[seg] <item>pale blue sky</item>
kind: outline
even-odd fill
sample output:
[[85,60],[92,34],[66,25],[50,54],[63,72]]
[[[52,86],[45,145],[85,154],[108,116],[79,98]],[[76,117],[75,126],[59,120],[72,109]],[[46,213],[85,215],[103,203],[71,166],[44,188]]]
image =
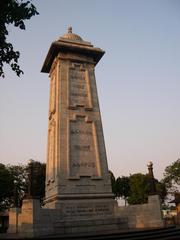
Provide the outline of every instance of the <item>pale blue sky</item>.
[[84,40],[91,41],[95,46],[103,49],[107,52],[96,67],[96,78],[98,89],[104,132],[109,167],[116,176],[127,175],[138,172],[147,173],[147,161],[153,161],[155,170],[155,176],[160,179],[165,167],[180,157],[180,34],[180,0],[174,0],[80,0],[44,0],[34,2],[40,14],[26,22],[26,32],[9,27],[9,40],[13,42],[15,48],[21,52],[21,67],[25,73],[20,80],[7,66],[6,71],[6,78],[0,80],[0,107],[1,111],[0,132],[0,161],[4,163],[25,163],[31,158],[40,161],[46,161],[46,154],[49,90],[49,84],[48,75],[40,72],[44,60],[51,43],[66,32],[69,25],[73,26],[73,31],[81,36]]

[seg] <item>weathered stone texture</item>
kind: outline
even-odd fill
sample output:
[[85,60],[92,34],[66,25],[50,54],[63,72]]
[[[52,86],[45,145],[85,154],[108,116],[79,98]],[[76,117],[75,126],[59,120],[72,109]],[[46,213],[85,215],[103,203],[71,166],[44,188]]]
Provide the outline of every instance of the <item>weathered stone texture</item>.
[[162,218],[162,214],[160,200],[158,195],[151,195],[153,196],[149,196],[147,204],[131,205],[122,207],[118,207],[115,212],[116,212],[117,216],[128,219],[127,220],[128,226],[128,228],[132,229],[139,228],[152,228],[163,227],[164,223]]

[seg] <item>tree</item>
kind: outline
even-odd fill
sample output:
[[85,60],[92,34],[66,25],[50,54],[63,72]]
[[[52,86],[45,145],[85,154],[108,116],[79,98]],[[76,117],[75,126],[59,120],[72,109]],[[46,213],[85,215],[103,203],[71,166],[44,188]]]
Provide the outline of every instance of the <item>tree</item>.
[[12,203],[11,205],[20,207],[22,204],[22,199],[24,198],[27,187],[27,180],[28,178],[26,170],[26,165],[18,164],[20,165],[7,165],[7,167],[10,173],[13,180],[13,190]]
[[41,199],[41,203],[45,195],[45,179],[46,169],[46,165],[45,163],[37,162],[39,161],[34,161],[32,162],[33,166],[33,173],[32,180],[33,196],[38,197]]
[[167,189],[165,183],[162,181],[159,182],[157,179],[153,179],[155,180],[156,191],[159,196],[161,199],[162,203],[164,203],[167,195]]
[[[151,193],[151,180],[148,174],[145,175],[140,173],[135,174],[129,176],[129,186],[130,190],[129,192],[128,203],[131,204],[140,204],[147,203],[148,199],[148,196],[153,193]],[[158,193],[163,203],[165,199],[167,194],[167,190],[165,184],[162,182],[160,182],[156,179],[154,179],[156,191],[156,193],[157,195]]]
[[[8,165],[6,166],[2,164],[0,164],[0,211],[3,210],[7,209],[13,206],[17,206],[21,207],[23,198],[26,196],[29,183],[28,175],[29,167],[28,165]],[[39,197],[41,199],[41,203],[45,193],[45,174],[46,164],[35,161],[33,161],[33,169],[34,167],[33,176],[33,196]]]
[[[112,192],[114,193],[115,198],[121,198],[125,200],[125,206],[127,202],[130,204],[140,204],[147,203],[149,194],[152,194],[151,190],[151,186],[152,180],[148,174],[145,175],[140,173],[133,174],[128,177],[126,176],[119,177],[116,179],[111,171],[109,171],[111,179],[112,188]],[[156,192],[160,197],[162,201],[163,202],[164,202],[167,195],[167,191],[166,186],[163,181],[159,181],[156,179],[154,179],[155,184]]]
[[129,177],[121,176],[123,177],[118,177],[116,180],[116,197],[120,197],[124,199],[125,201],[125,206],[127,202],[127,200],[128,196],[129,198],[130,190],[129,181]]
[[136,174],[130,175],[129,179],[130,193],[128,199],[128,203],[131,204],[139,204],[146,203],[148,199],[148,187],[149,189],[148,183],[148,179],[147,175],[141,174],[142,173],[138,173]]
[[112,191],[114,195],[115,198],[117,194],[116,193],[116,180],[114,175],[110,170],[109,172],[111,181]]
[[114,175],[110,170],[109,172],[111,180],[112,190],[113,193],[115,198],[120,198],[120,197],[124,199],[125,200],[125,204],[126,206],[127,198],[129,195],[129,177],[124,177],[126,176],[119,177],[116,179]]
[[163,181],[164,182],[166,186],[169,191],[173,192],[177,191],[177,190],[180,185],[180,159],[178,159],[170,165],[165,168],[164,176]]
[[13,180],[12,176],[10,172],[6,167],[5,165],[0,163],[0,211],[1,211],[7,208],[7,206],[11,206],[10,205],[12,201],[11,201],[13,194]]
[[12,69],[19,77],[23,72],[18,64],[18,60],[20,55],[19,51],[14,51],[12,43],[7,42],[7,36],[8,34],[7,25],[12,24],[16,27],[17,27],[24,30],[25,29],[25,25],[24,20],[30,19],[33,16],[39,14],[36,9],[34,5],[30,3],[31,0],[27,1],[21,0],[1,0],[0,17],[0,76],[5,77],[3,68],[4,64],[5,63],[11,66]]
[[[47,164],[32,160],[31,161],[28,165],[19,165],[11,166],[9,167],[14,180],[16,180],[17,184],[18,196],[20,205],[21,207],[22,200],[24,197],[28,195],[28,190],[31,180],[32,187],[32,191],[31,193],[33,197],[37,197],[41,199],[43,199],[43,198],[45,194],[45,179],[46,165]],[[30,174],[32,174],[32,178],[30,178]],[[31,170],[32,168],[32,172],[30,172]]]

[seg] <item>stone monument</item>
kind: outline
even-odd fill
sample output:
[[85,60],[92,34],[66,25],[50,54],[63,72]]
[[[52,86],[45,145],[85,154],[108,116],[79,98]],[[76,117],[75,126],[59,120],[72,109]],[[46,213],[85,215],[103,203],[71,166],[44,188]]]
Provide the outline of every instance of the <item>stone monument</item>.
[[[104,54],[104,51],[99,48],[94,47],[90,42],[84,41],[81,37],[76,34],[72,33],[72,27],[69,27],[67,33],[51,44],[42,68],[42,72],[49,73],[50,81],[50,91],[47,153],[45,198],[43,208],[41,208],[37,199],[25,199],[18,219],[19,225],[19,232],[24,233],[29,236],[37,236],[47,234],[56,234],[83,233],[119,229],[119,217],[115,216],[115,211],[117,204],[112,193],[110,175],[108,169],[104,139],[95,78],[94,68]],[[13,210],[11,216],[9,232],[13,232],[15,223]]]
[[52,43],[45,60],[42,68],[42,72],[49,73],[50,81],[50,94],[49,109],[48,140],[46,174],[46,191],[43,209],[38,200],[33,198],[27,198],[23,200],[23,204],[21,209],[16,216],[13,210],[9,212],[9,233],[14,233],[16,224],[19,233],[23,236],[37,236],[51,234],[55,235],[58,234],[90,233],[109,230],[114,231],[121,229],[126,229],[159,227],[163,226],[159,198],[152,195],[147,204],[134,206],[119,207],[113,197],[110,177],[108,169],[104,139],[94,71],[96,65],[104,54],[103,50],[95,47],[89,42],[85,41],[79,36],[73,33],[70,26],[67,33]]
[[106,215],[113,215],[113,197],[107,161],[101,120],[94,69],[105,52],[99,48],[95,48],[90,42],[85,41],[79,36],[73,33],[70,26],[68,32],[56,41],[52,43],[42,68],[42,72],[49,73],[50,79],[50,93],[49,116],[47,161],[46,182],[46,188],[45,207],[60,209],[64,217],[77,218],[86,216],[90,217]]

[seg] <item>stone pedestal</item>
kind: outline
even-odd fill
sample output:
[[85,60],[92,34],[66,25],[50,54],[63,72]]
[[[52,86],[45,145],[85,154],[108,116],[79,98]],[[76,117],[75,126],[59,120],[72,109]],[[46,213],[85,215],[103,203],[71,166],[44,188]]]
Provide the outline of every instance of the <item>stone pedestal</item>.
[[37,216],[39,215],[40,209],[40,203],[38,199],[24,199],[23,202],[21,212],[20,209],[10,209],[9,214],[9,226],[8,233],[16,233],[20,234],[22,233],[30,237],[33,236],[34,236],[34,232],[35,226],[34,224],[37,220]]
[[177,221],[176,219],[177,225],[179,225],[180,227],[180,203],[177,203],[176,207],[177,211]]
[[28,235],[33,235],[36,227],[35,223],[37,222],[37,218],[39,218],[40,210],[40,201],[37,199],[24,199],[23,202],[22,208],[22,212],[20,216],[20,221],[21,231],[30,234]]
[[19,218],[21,211],[21,209],[19,208],[11,208],[9,211],[9,225],[8,232],[11,233],[18,233],[20,231],[19,226],[20,225],[19,222]]
[[[111,231],[118,231],[131,229],[154,228],[163,227],[164,223],[162,217],[161,206],[159,196],[155,195],[149,196],[149,200],[147,204],[125,206],[123,207],[118,207],[116,201],[108,199],[89,199],[83,200],[61,201],[61,205],[56,209],[41,208],[38,199],[27,199],[23,201],[22,211],[19,214],[18,227],[18,231],[21,236],[31,237],[36,236],[63,234],[61,235],[72,234],[82,234]],[[9,232],[14,233],[16,232],[15,224],[16,224],[15,218],[13,217],[14,211],[12,211],[10,217],[11,220]]]
[[[21,211],[19,211],[17,216],[16,209],[11,209],[9,213],[9,226],[8,233],[17,233],[19,237],[20,236],[27,237],[31,237],[43,235],[53,233],[52,227],[53,229],[51,218],[50,218],[52,214],[47,209],[45,210],[40,207],[40,203],[39,199],[24,199],[23,202]],[[17,229],[17,225],[18,227],[18,232]]]
[[149,217],[149,226],[152,227],[163,227],[164,225],[162,209],[161,199],[160,199],[159,195],[152,195],[148,197],[148,201]]
[[[61,207],[54,209],[40,208],[40,201],[37,199],[25,199],[23,202],[22,209],[18,213],[18,226],[16,220],[16,209],[12,209],[9,214],[10,218],[9,228],[8,233],[17,233],[17,236],[26,237],[34,237],[54,234],[60,234],[64,235],[69,234],[88,233],[104,231],[108,231],[109,230],[114,231],[125,228],[124,221],[123,223],[119,217],[114,217],[114,211],[116,202],[112,200],[81,200],[69,202],[61,202]],[[17,225],[18,227],[18,232],[17,229]]]

